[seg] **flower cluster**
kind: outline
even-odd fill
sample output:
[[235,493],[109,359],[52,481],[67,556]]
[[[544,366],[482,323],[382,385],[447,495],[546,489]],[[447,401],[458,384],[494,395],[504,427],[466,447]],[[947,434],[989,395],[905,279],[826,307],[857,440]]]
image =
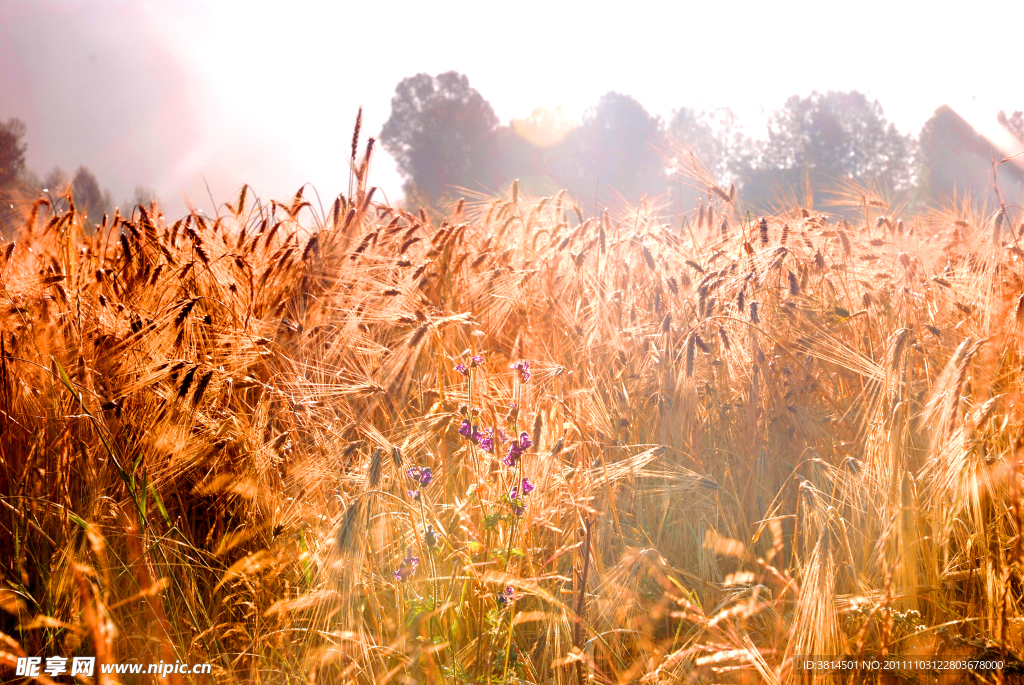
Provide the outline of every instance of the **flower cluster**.
[[462,422],[457,432],[467,438],[475,444],[479,444],[482,439],[486,436],[486,433],[480,431],[478,427],[472,424],[469,419],[462,420]]
[[[463,420],[457,433],[469,439],[473,444],[478,445],[485,451],[493,454],[495,445],[495,434],[493,429],[489,428],[482,431],[468,420]],[[507,442],[508,438],[503,429],[498,428],[497,438],[500,444]]]
[[528,479],[524,477],[521,482],[521,486],[516,486],[511,489],[509,493],[509,501],[516,516],[521,516],[526,510],[525,497],[536,488]]
[[408,476],[417,482],[417,489],[407,491],[410,498],[419,501],[421,498],[421,490],[425,488],[432,482],[433,476],[431,468],[427,467],[420,467],[414,466],[407,471]]
[[[487,429],[485,437],[480,442],[480,447],[489,453],[493,454],[495,444],[494,440],[495,436],[493,429]],[[499,427],[497,430],[498,445],[508,442],[509,438],[503,429]]]
[[419,558],[414,556],[408,555],[402,561],[398,569],[396,569],[393,573],[394,578],[399,582],[405,582],[415,571],[419,562]]
[[500,607],[504,608],[509,605],[514,601],[514,590],[510,585],[503,590],[497,593],[497,600]]
[[531,375],[529,369],[531,362],[523,360],[514,363],[509,367],[516,371],[517,371],[521,382],[525,383],[530,379]]
[[512,441],[507,452],[506,457],[502,460],[505,465],[510,468],[514,468],[518,462],[523,453],[530,448],[533,444],[531,437],[527,432],[523,431],[517,440]]
[[483,363],[483,358],[478,355],[471,356],[469,367],[468,367],[463,363],[459,363],[455,368],[456,371],[464,376],[468,376],[470,372],[469,369],[474,368]]
[[494,443],[493,429],[486,429],[484,436],[479,442],[479,446],[485,451],[489,453],[493,453]]

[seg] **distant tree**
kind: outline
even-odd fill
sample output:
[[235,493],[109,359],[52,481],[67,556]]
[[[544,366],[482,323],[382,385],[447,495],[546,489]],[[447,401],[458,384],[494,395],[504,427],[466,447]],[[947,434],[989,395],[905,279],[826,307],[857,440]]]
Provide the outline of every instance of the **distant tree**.
[[102,191],[94,174],[84,166],[80,166],[76,171],[71,184],[72,190],[72,197],[78,211],[83,213],[94,221],[99,221],[103,214],[111,209],[112,203],[109,192]]
[[7,236],[11,234],[18,220],[16,205],[21,198],[21,187],[26,179],[25,156],[26,146],[23,140],[27,128],[20,120],[11,118],[5,123],[0,121],[0,235]]
[[551,149],[548,156],[548,167],[558,182],[572,191],[583,202],[588,202],[598,194],[598,202],[604,205],[610,198],[609,193],[616,193],[637,201],[642,195],[656,195],[666,192],[664,148],[665,142],[662,121],[647,112],[641,104],[631,97],[614,92],[610,92],[603,96],[596,107],[585,115],[581,126],[569,133],[562,142]]
[[[954,196],[968,194],[995,204],[998,200],[993,189],[992,162],[1001,158],[1004,154],[996,148],[950,107],[944,105],[938,109],[922,128],[919,139],[918,178],[917,200],[923,202],[940,203]],[[1012,163],[998,166],[998,180],[1006,201],[1015,205],[1022,196],[1021,172]],[[1012,134],[1012,119],[1003,115],[1000,119],[1006,119]]]
[[392,101],[391,113],[380,134],[381,145],[394,158],[403,177],[434,198],[439,198],[444,191],[454,186],[470,186],[478,182],[493,184],[499,171],[495,164],[496,131],[499,122],[490,105],[470,84],[466,75],[451,71],[433,77],[424,73],[404,79],[399,83]]
[[1009,131],[1022,143],[1024,143],[1024,111],[1014,111],[1011,115],[1007,115],[1004,111],[1000,111],[997,116],[998,122]]
[[9,188],[23,177],[26,171],[25,162],[26,145],[23,140],[26,132],[26,125],[18,119],[12,118],[5,123],[0,121],[0,189]]
[[856,91],[820,93],[814,90],[807,98],[793,96],[770,119],[767,139],[744,158],[736,160],[735,165],[745,199],[770,200],[773,187],[782,186],[782,190],[790,190],[807,176],[817,189],[824,182],[849,176],[861,183],[884,182],[895,191],[909,190],[914,183],[913,164],[916,145],[913,137],[901,133],[885,119],[881,105]]
[[151,202],[157,202],[159,205],[159,199],[155,190],[151,188],[143,186],[137,186],[134,190],[133,199],[130,207],[141,205],[148,207]]
[[64,171],[59,167],[55,167],[42,178],[42,188],[47,191],[55,197],[59,194],[63,194],[68,188],[68,180]]
[[669,185],[672,207],[685,212],[707,191],[698,177],[688,153],[692,153],[698,162],[723,189],[736,180],[734,169],[737,160],[748,154],[752,143],[745,135],[735,114],[728,108],[700,112],[694,109],[684,107],[674,113],[667,128],[668,146],[672,156],[672,170],[675,183]]
[[700,161],[716,179],[723,183],[731,180],[733,162],[751,145],[749,139],[744,136],[738,120],[734,113],[728,108],[702,112],[684,107],[674,113],[667,130],[668,137],[677,154],[683,150],[692,151]]

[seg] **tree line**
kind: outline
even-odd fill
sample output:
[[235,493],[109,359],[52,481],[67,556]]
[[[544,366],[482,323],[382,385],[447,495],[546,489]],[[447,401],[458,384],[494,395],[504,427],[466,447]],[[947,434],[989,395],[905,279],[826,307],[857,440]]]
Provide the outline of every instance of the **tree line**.
[[[886,118],[880,103],[858,92],[811,92],[807,97],[792,96],[769,119],[764,137],[750,138],[729,108],[705,111],[682,107],[665,120],[651,114],[634,97],[609,91],[575,123],[559,109],[536,109],[530,116],[502,125],[490,104],[462,74],[452,71],[433,76],[423,73],[401,80],[391,103],[391,113],[380,134],[380,143],[393,157],[403,178],[406,205],[432,207],[465,192],[495,193],[517,179],[525,192],[541,196],[566,187],[581,205],[595,212],[622,199],[627,205],[645,197],[662,197],[670,209],[688,210],[705,189],[698,180],[702,175],[725,187],[734,184],[745,207],[765,209],[780,200],[819,205],[828,189],[845,179],[883,190],[909,203],[935,203],[951,193],[973,191],[994,200],[991,188],[991,147],[947,106],[939,107],[917,137],[901,132]],[[0,123],[0,230],[10,234],[17,202],[47,190],[56,203],[69,190],[77,209],[96,221],[113,209],[112,198],[89,169],[82,165],[70,176],[57,167],[41,178],[26,167],[25,125],[15,118]],[[1024,146],[1024,112],[998,113],[997,121]],[[138,186],[131,204],[143,204],[155,198],[154,191]],[[1007,176],[1017,193],[1024,193],[1019,172]]]
[[[379,141],[395,159],[405,182],[406,203],[428,205],[465,191],[494,192],[517,178],[528,193],[543,194],[565,187],[582,204],[595,210],[620,198],[635,202],[644,196],[660,196],[689,210],[688,202],[701,193],[689,152],[701,162],[703,171],[724,186],[734,183],[747,207],[769,206],[777,200],[804,199],[820,203],[826,190],[847,178],[912,202],[935,202],[956,189],[989,192],[984,170],[986,149],[979,140],[963,141],[974,132],[958,130],[956,113],[941,106],[917,137],[899,131],[885,116],[881,104],[858,92],[813,92],[806,97],[792,96],[768,118],[767,134],[756,139],[746,135],[735,115],[728,109],[704,111],[681,107],[666,121],[651,114],[633,97],[610,91],[573,126],[559,110],[538,109],[529,117],[502,126],[490,105],[462,74],[453,71],[434,76],[422,73],[399,82]],[[998,116],[1009,130],[1024,131],[1019,113]]]
[[[0,235],[12,235],[18,217],[17,206],[27,200],[33,200],[42,192],[48,193],[51,201],[58,205],[65,203],[64,196],[69,192],[76,209],[94,222],[99,222],[103,215],[114,211],[115,206],[110,191],[103,189],[96,175],[84,165],[80,166],[70,175],[57,166],[41,177],[27,167],[26,160],[27,145],[24,139],[27,131],[26,125],[18,119],[13,118],[0,122]],[[142,186],[137,186],[132,201],[121,203],[124,207],[147,203],[157,198],[155,191]]]

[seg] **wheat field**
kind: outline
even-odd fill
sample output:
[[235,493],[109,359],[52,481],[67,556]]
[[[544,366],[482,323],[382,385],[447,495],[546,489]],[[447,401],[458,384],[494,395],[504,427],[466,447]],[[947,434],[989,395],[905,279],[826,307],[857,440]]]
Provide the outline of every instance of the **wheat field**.
[[325,208],[301,190],[291,201],[262,203],[245,188],[213,218],[196,211],[172,223],[153,205],[91,223],[57,197],[38,200],[0,256],[3,316],[0,343],[0,669],[27,655],[94,654],[99,661],[210,662],[213,676],[169,676],[160,682],[277,683],[781,683],[798,681],[800,655],[1015,655],[1024,649],[1021,540],[1023,253],[1005,209],[960,204],[913,217],[870,190],[849,185],[839,195],[843,217],[794,205],[764,219],[737,209],[737,196],[706,178],[705,201],[684,216],[667,219],[653,203],[589,217],[564,193],[551,197],[470,198],[436,216],[375,203],[363,162],[350,192]]

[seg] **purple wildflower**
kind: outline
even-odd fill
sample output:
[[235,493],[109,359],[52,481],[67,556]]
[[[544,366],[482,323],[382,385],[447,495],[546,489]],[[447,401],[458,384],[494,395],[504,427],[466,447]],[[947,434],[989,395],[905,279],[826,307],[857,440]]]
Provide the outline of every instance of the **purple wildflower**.
[[514,486],[510,491],[508,497],[508,502],[516,516],[521,516],[526,509],[525,496],[534,488],[525,477],[522,482],[523,488],[521,494],[519,486]]
[[393,575],[396,580],[400,582],[405,582],[415,571],[418,565],[419,560],[418,557],[408,556],[403,559],[398,569],[393,572]]
[[487,429],[484,434],[484,436],[479,442],[479,446],[485,451],[493,454],[494,448],[494,438],[492,429]]
[[469,370],[464,364],[460,363],[455,367],[455,370],[464,376],[469,376]]
[[[429,485],[433,478],[432,471],[430,467],[422,467],[413,466],[406,472],[409,477],[417,482],[419,489],[424,488]],[[419,492],[410,490],[408,493],[414,500],[419,500]]]
[[464,420],[458,430],[459,434],[467,438],[475,444],[479,444],[489,435],[482,431],[476,426],[471,424],[469,420]]
[[512,442],[503,461],[505,465],[511,468],[517,464],[522,454],[533,445],[532,440],[527,432],[523,431],[520,435],[518,439]]
[[415,501],[421,501],[421,492],[418,490],[407,490],[407,493],[410,498]]
[[475,367],[481,365],[484,361],[482,356],[476,355],[472,356],[470,362],[470,367]]
[[536,488],[529,480],[530,479],[524,477],[521,482],[521,486],[515,486],[510,490],[509,499],[514,501],[518,499],[520,490],[524,498]]
[[503,591],[497,592],[497,600],[500,606],[504,607],[514,601],[514,589],[510,586]]
[[528,371],[531,362],[523,360],[511,364],[511,368],[517,371],[521,382],[527,382],[530,378],[532,374]]

